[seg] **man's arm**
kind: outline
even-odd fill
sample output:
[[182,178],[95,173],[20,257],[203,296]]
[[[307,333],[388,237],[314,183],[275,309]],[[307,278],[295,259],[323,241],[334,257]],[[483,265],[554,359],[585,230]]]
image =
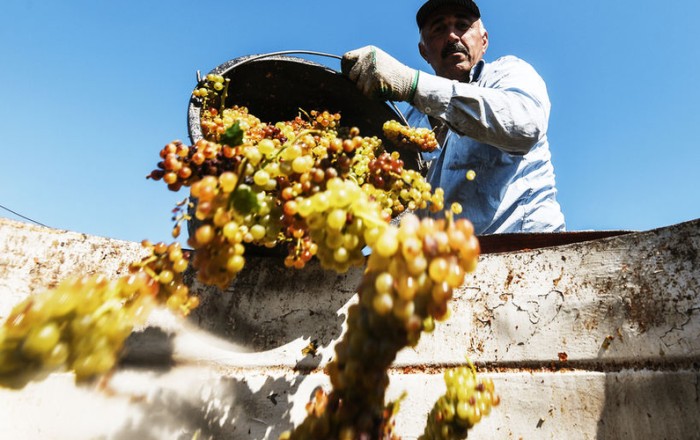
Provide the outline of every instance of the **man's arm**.
[[447,123],[454,131],[512,154],[525,154],[546,134],[550,105],[544,81],[529,64],[515,57],[504,57],[486,66],[476,83],[464,83],[435,76],[407,67],[376,47],[368,46],[348,53],[343,58],[342,69],[366,95],[386,99],[407,101],[413,104],[422,112]]
[[423,113],[446,122],[451,129],[476,140],[496,147],[512,154],[525,154],[546,134],[550,105],[544,82],[531,66],[525,62],[514,57],[505,57],[488,66],[478,83],[462,83],[421,72],[413,102],[414,106]]

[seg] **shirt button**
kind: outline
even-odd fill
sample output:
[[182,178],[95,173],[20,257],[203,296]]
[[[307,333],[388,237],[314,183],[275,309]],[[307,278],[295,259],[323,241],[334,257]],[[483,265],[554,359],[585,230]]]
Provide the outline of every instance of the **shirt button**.
[[429,114],[430,113],[432,112],[432,109],[429,107],[425,107],[425,112]]

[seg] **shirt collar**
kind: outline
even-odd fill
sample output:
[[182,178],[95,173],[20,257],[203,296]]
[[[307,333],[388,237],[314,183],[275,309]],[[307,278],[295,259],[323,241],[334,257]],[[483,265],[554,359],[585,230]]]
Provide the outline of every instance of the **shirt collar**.
[[478,63],[474,65],[470,71],[469,76],[469,83],[477,81],[480,77],[482,71],[485,64],[485,62],[482,58]]

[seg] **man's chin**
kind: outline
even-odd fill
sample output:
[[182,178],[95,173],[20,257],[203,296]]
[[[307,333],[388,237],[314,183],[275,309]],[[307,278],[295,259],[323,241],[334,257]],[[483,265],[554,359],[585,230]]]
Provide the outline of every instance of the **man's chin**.
[[448,54],[444,56],[443,57],[444,60],[457,60],[458,62],[463,61],[467,59],[467,55],[466,53],[457,51],[458,52],[453,52]]
[[468,81],[470,68],[462,65],[455,65],[444,68],[441,72],[437,72],[439,77],[440,76],[448,79],[455,80],[464,82]]

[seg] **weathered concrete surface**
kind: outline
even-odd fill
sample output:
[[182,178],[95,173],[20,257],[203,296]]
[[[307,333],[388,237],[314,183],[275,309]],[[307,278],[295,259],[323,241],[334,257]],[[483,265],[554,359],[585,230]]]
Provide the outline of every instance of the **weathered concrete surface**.
[[[389,398],[410,391],[399,416],[399,433],[415,439],[422,429],[426,412],[444,388],[440,374],[445,366],[462,363],[467,354],[493,378],[503,403],[475,429],[469,438],[666,439],[700,438],[700,220],[657,230],[553,248],[483,256],[476,273],[467,280],[456,297],[453,317],[413,348],[401,352],[393,369]],[[149,327],[131,336],[124,361],[105,389],[74,385],[70,374],[55,374],[20,391],[0,390],[0,438],[191,438],[199,430],[200,438],[273,438],[303,418],[305,403],[316,386],[328,384],[322,368],[333,356],[332,346],[344,331],[344,317],[362,273],[359,269],[340,276],[313,266],[302,272],[286,269],[273,258],[256,257],[226,292],[192,283],[204,303],[186,323],[163,311],[153,315]],[[116,275],[140,255],[139,245],[0,220],[0,320],[16,301],[78,270]],[[319,345],[316,357],[301,353],[312,339]]]
[[[97,438],[123,439],[192,439],[198,430],[201,438],[225,439],[274,438],[303,419],[304,411],[300,402],[308,400],[316,386],[328,386],[327,377],[321,373],[306,375],[276,370],[242,370],[224,373],[202,366],[182,366],[163,371],[120,369],[111,380],[109,391],[74,386],[70,374],[54,374],[45,381],[31,384],[20,394],[0,393],[2,438],[35,439],[43,438],[60,439]],[[697,401],[699,376],[697,370],[683,370],[671,372],[621,370],[613,373],[578,371],[550,373],[546,372],[516,372],[483,374],[493,378],[503,403],[473,429],[469,438],[508,439],[696,439],[700,430],[699,407]],[[395,399],[405,390],[409,392],[397,420],[398,431],[407,439],[415,439],[423,428],[427,402],[432,402],[444,392],[441,374],[405,374],[393,371],[388,398]]]
[[0,318],[4,319],[10,311],[11,307],[29,294],[52,288],[65,278],[72,275],[101,273],[118,276],[128,273],[128,263],[140,260],[142,249],[141,244],[92,236],[74,232],[41,227],[0,218]]

